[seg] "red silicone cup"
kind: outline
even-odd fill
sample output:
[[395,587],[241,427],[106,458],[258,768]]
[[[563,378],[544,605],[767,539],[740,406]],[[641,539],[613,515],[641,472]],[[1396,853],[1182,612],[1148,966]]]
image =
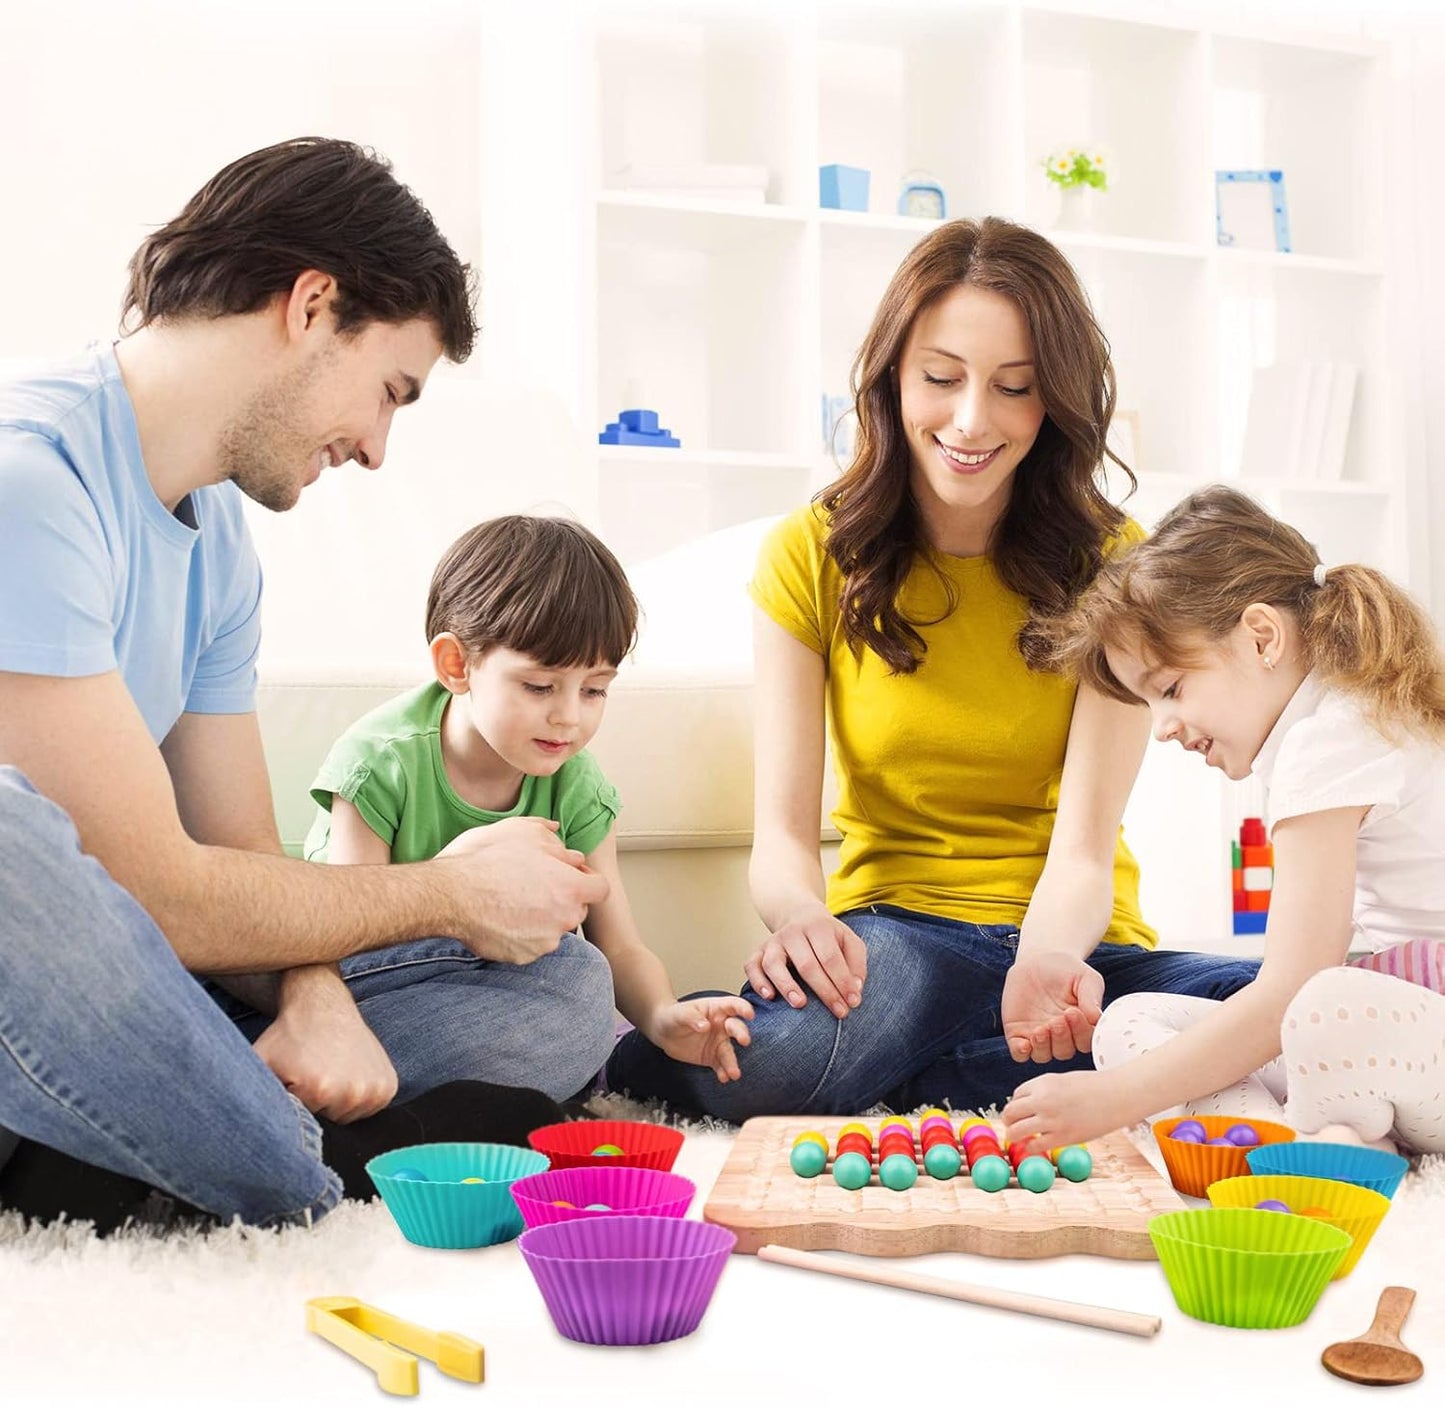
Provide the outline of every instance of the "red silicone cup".
[[[597,1120],[553,1124],[533,1130],[527,1137],[531,1147],[547,1156],[553,1169],[614,1166],[644,1167],[664,1171],[670,1170],[684,1141],[681,1131],[657,1124],[629,1121]],[[609,1144],[621,1148],[621,1155],[592,1156],[592,1149]]]
[[525,1231],[518,1244],[559,1333],[577,1342],[612,1345],[654,1344],[684,1337],[697,1329],[737,1239],[731,1231],[715,1224],[669,1218],[633,1216],[599,1216],[593,1219],[560,1222]]
[[[513,1197],[527,1228],[578,1219],[593,1219],[608,1215],[654,1216],[677,1218],[684,1217],[696,1192],[695,1183],[679,1175],[648,1168],[614,1166],[552,1170],[519,1180],[512,1187]],[[604,1203],[609,1210],[587,1210],[590,1203]],[[553,1205],[558,1200],[572,1203],[571,1208]]]

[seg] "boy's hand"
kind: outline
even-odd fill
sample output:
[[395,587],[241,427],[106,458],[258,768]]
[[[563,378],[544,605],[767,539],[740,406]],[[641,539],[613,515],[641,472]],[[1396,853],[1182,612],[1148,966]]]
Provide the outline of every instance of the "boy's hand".
[[801,978],[840,1020],[859,1004],[867,971],[866,945],[849,927],[836,918],[820,902],[794,914],[744,962],[744,972],[750,984],[764,1000],[771,1000],[775,992],[797,1009],[806,1004],[806,997],[796,978]]
[[742,1078],[733,1042],[743,1046],[750,1044],[750,1034],[746,1024],[753,1016],[753,1007],[741,997],[721,996],[674,1002],[660,1010],[651,1024],[650,1040],[674,1060],[710,1067],[721,1084]]
[[589,906],[606,899],[609,888],[606,878],[589,868],[582,853],[564,847],[557,835],[557,822],[540,818],[518,817],[468,829],[451,842],[437,858],[445,861],[452,878],[458,913],[455,935],[481,958],[525,966],[557,948],[563,935],[576,930],[584,922]]
[[1101,1017],[1104,982],[1102,975],[1075,956],[1060,952],[1043,952],[1036,955],[1021,953],[1006,976],[1001,1002],[1002,1028],[1014,1060],[1040,1063],[1068,1059],[1091,1050],[1093,1028]]
[[1138,1115],[1129,1105],[1127,1093],[1109,1072],[1081,1071],[1038,1076],[1019,1087],[1001,1113],[1007,1136],[1011,1141],[1037,1139],[1043,1151],[1097,1138],[1137,1121]]

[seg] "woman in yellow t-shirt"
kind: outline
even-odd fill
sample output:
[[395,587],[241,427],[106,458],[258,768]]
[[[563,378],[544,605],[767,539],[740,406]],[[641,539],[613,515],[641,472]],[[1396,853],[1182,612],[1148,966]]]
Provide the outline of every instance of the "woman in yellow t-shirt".
[[[1050,673],[1041,622],[1066,610],[1116,545],[1143,536],[1098,486],[1116,388],[1107,345],[1069,262],[1032,230],[992,218],[946,223],[917,244],[893,277],[854,365],[857,449],[843,477],[772,530],[755,574],[756,769],[751,891],[771,936],[744,964],[755,1018],[737,1078],[724,1082],[670,1061],[635,1033],[620,1043],[607,1070],[608,1085],[733,1120],[764,1113],[857,1111],[882,1100],[895,1108],[947,1101],[959,1109],[1003,1102],[1032,1067],[1089,1068],[1092,1030],[1105,1003],[1147,989],[1223,998],[1253,978],[1257,963],[1154,950],[1155,937],[1138,912],[1137,867],[1121,836],[1120,819],[1148,737],[1147,714]],[[817,837],[827,721],[838,785],[839,867],[824,883]]]

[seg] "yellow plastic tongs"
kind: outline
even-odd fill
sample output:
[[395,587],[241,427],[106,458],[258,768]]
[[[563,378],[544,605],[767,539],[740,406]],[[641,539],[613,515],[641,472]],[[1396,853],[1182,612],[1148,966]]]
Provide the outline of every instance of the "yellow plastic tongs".
[[381,1390],[396,1395],[418,1394],[418,1356],[433,1362],[442,1373],[462,1381],[480,1383],[484,1377],[484,1346],[457,1333],[434,1331],[402,1319],[350,1297],[334,1296],[311,1299],[306,1305],[306,1328],[372,1369]]

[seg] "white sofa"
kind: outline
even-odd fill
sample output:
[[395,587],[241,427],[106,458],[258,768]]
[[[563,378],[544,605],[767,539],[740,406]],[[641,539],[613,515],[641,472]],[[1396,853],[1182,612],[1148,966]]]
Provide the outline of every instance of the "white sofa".
[[[623,798],[619,835],[624,878],[645,939],[663,958],[679,991],[739,985],[741,960],[764,933],[748,897],[747,872],[752,826],[751,607],[745,590],[768,519],[712,534],[629,571],[645,612],[640,645],[610,693],[606,716],[592,749]],[[1144,912],[1171,946],[1217,945],[1227,932],[1228,870],[1219,779],[1174,748],[1152,747],[1124,820],[1127,834],[1142,864]],[[358,661],[355,665],[267,663],[258,705],[282,839],[297,854],[314,813],[307,789],[328,746],[360,714],[425,678],[428,663],[419,641],[415,658],[395,665]],[[820,842],[830,859],[837,839],[827,820],[833,801],[831,780],[820,813]]]

